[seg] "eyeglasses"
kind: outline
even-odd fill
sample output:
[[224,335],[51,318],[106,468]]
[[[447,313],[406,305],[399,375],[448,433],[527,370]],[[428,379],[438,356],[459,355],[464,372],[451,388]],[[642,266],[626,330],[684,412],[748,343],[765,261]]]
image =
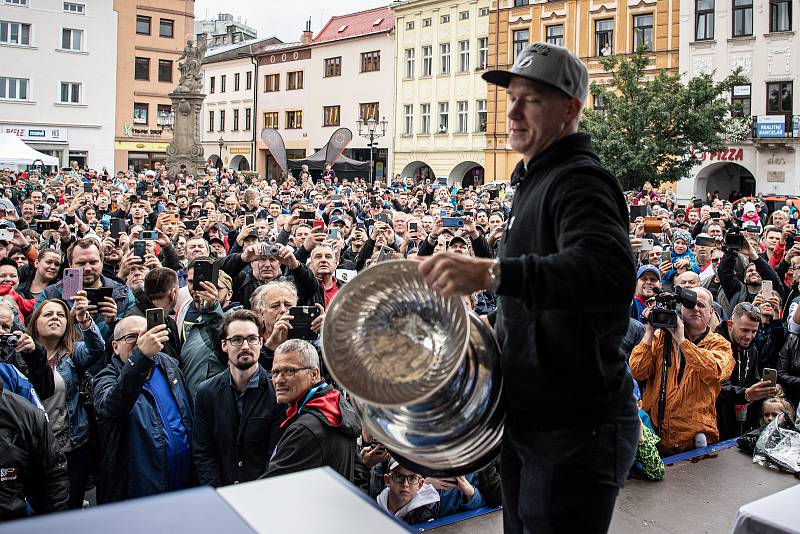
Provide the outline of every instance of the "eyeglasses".
[[294,377],[296,373],[300,371],[314,369],[313,367],[303,367],[299,368],[295,368],[273,369],[272,371],[268,371],[268,376],[271,380],[277,378],[282,375],[286,378],[289,379]]
[[414,485],[419,483],[421,479],[420,475],[413,474],[409,475],[405,475],[394,473],[390,475],[392,481],[398,484],[402,484],[406,481],[408,481],[409,485]]
[[139,335],[138,333],[131,333],[117,338],[113,340],[119,342],[121,341],[125,343],[130,345],[136,343],[138,339]]
[[233,336],[226,339],[229,344],[234,347],[241,347],[245,341],[250,346],[260,346],[262,342],[261,337],[254,335],[246,337],[238,336]]
[[751,313],[755,312],[757,314],[761,314],[761,309],[757,306],[751,303],[747,302],[743,302],[736,305],[738,306],[746,312]]

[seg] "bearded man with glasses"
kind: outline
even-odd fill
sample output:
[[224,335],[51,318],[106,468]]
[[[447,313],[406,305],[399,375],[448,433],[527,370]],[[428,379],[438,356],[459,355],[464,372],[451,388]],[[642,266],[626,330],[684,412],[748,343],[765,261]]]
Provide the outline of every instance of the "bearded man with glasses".
[[283,433],[263,477],[271,477],[323,466],[329,466],[352,483],[355,475],[356,439],[361,430],[355,411],[340,392],[321,378],[319,356],[314,346],[304,340],[289,339],[276,348],[270,374],[278,402],[287,405],[286,418],[281,425]]
[[199,385],[195,400],[195,414],[193,434],[193,454],[199,483],[217,487],[254,480],[264,473],[280,436],[279,426],[283,420],[285,407],[277,403],[274,388],[267,371],[257,363],[265,331],[260,317],[251,310],[237,310],[225,316],[221,329],[221,348],[228,358],[228,369]]
[[122,319],[115,326],[112,343],[114,354],[112,360],[94,379],[93,402],[97,415],[101,454],[100,477],[97,494],[98,504],[141,497],[185,488],[190,485],[192,469],[191,443],[192,417],[188,391],[176,360],[162,352],[169,338],[167,327],[163,323],[147,331],[146,318],[134,316]]

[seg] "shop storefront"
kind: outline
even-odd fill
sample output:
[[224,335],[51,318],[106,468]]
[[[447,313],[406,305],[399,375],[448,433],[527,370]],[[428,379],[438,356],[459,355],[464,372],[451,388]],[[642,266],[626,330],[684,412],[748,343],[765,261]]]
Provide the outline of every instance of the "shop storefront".
[[[0,131],[5,134],[12,134],[16,135],[32,148],[44,154],[58,158],[60,162],[60,167],[65,167],[69,166],[71,152],[69,145],[69,129],[64,127],[49,127],[28,125],[12,124],[1,124]],[[86,151],[80,151],[84,155],[79,162],[79,166],[84,166],[88,155]]]
[[117,160],[119,161],[121,152],[123,157],[127,162],[127,169],[132,169],[137,172],[153,169],[156,163],[165,163],[168,143],[152,142],[140,142],[118,141],[114,144],[117,152]]

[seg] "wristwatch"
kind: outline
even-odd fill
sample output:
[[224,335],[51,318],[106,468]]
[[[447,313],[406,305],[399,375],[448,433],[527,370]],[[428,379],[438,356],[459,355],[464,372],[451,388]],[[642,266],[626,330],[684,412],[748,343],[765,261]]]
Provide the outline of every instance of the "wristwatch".
[[491,283],[490,289],[493,293],[497,293],[497,291],[501,283],[502,279],[501,259],[496,259],[489,268],[489,272]]

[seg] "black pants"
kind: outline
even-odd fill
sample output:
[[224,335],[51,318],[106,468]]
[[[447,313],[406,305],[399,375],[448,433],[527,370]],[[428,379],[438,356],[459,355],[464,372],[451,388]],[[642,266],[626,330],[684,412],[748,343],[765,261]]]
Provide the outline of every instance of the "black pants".
[[639,420],[618,423],[609,423],[591,427],[550,430],[521,428],[507,423],[504,432],[502,452],[502,476],[504,532],[508,534],[607,533],[617,495],[634,461],[639,435]]
[[82,508],[87,484],[89,476],[92,470],[92,462],[91,445],[87,443],[65,454],[67,461],[67,468],[69,484],[69,492],[68,509],[78,509]]

